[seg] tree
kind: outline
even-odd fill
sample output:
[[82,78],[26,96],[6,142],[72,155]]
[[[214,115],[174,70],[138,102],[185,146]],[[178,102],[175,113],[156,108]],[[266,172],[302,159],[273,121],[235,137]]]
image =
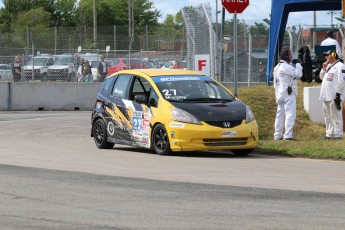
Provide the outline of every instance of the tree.
[[45,11],[43,7],[39,7],[39,8],[32,9],[26,12],[19,15],[17,19],[15,25],[16,23],[17,28],[24,28],[29,27],[29,28],[33,27],[42,28],[46,28],[50,26],[51,16],[52,16],[49,12]]
[[43,0],[45,1],[39,0],[1,0],[5,7],[1,9],[0,18],[0,23],[6,24],[9,28],[11,23],[14,23],[22,14],[34,9],[42,7],[44,12],[47,12],[51,14],[50,20],[46,22],[51,26],[75,26],[76,24],[75,16],[76,6],[76,0]]
[[253,37],[254,36],[268,36],[269,32],[269,28],[263,23],[259,23],[255,22],[255,25],[250,27],[250,31]]
[[[128,26],[128,1],[122,0],[98,0],[96,8],[98,17],[97,20],[99,26],[110,26],[114,25],[121,26]],[[158,23],[158,19],[160,16],[160,12],[153,8],[153,3],[148,0],[135,0],[134,9],[134,25],[138,27],[149,25],[154,25]],[[77,13],[78,20],[81,24],[91,26],[93,25],[93,0],[80,0],[79,3]]]

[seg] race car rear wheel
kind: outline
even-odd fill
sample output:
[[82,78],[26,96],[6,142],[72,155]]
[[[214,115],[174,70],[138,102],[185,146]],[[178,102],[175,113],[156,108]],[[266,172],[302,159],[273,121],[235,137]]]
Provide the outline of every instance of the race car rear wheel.
[[253,149],[234,149],[230,151],[235,154],[237,156],[245,156],[253,152],[255,150]]
[[101,119],[99,119],[95,122],[94,123],[92,129],[94,140],[97,147],[101,149],[109,149],[113,148],[114,144],[115,143],[108,142],[107,139],[107,131],[105,122]]
[[168,134],[165,128],[162,124],[159,124],[155,126],[152,132],[152,142],[154,149],[157,154],[163,155],[167,155],[172,153],[170,146],[168,135]]

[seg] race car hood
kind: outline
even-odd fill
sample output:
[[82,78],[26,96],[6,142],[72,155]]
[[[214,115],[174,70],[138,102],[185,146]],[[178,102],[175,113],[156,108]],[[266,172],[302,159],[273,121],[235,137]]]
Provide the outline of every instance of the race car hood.
[[244,104],[240,101],[232,101],[234,102],[218,103],[187,103],[171,102],[175,107],[183,110],[191,114],[201,121],[220,121],[241,120],[246,119],[246,108]]

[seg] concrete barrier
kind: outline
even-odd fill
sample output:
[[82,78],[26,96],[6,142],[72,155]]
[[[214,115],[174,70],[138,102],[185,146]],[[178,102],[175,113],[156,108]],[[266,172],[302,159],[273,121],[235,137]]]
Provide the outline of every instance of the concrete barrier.
[[26,110],[30,111],[41,110],[90,110],[93,108],[98,90],[102,83],[98,82],[92,83],[76,83],[54,82],[47,83],[45,82],[24,82],[20,83],[14,82],[9,83],[0,83],[0,110]]
[[0,82],[0,111],[4,111],[9,110],[10,100],[11,100],[10,96],[11,94],[9,93],[11,84],[10,82]]
[[325,122],[323,114],[323,105],[322,101],[319,100],[320,91],[321,87],[317,86],[318,87],[304,87],[303,91],[304,101],[304,109],[309,115],[310,120],[315,123],[321,124],[325,124]]

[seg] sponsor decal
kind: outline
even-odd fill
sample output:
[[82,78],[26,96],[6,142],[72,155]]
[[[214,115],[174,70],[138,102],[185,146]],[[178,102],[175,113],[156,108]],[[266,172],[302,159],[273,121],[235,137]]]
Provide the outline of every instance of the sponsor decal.
[[115,131],[115,127],[113,122],[111,121],[110,120],[107,126],[107,130],[110,136],[114,136]]
[[170,123],[170,127],[179,128],[184,128],[185,126],[185,124],[179,123]]
[[102,102],[98,102],[97,101],[96,106],[97,109],[101,108],[102,104]]
[[115,89],[114,92],[114,94],[117,94],[115,95],[120,97],[123,96],[123,91],[121,90]]
[[149,127],[150,123],[149,120],[145,119],[144,120],[143,118],[142,123],[143,128]]
[[206,76],[189,75],[185,76],[180,76],[176,75],[178,76],[165,76],[155,77],[153,78],[154,82],[161,82],[178,81],[194,81],[205,80],[212,81],[212,79]]
[[222,137],[232,137],[237,135],[237,132],[235,131],[222,131],[222,135],[221,133]]

